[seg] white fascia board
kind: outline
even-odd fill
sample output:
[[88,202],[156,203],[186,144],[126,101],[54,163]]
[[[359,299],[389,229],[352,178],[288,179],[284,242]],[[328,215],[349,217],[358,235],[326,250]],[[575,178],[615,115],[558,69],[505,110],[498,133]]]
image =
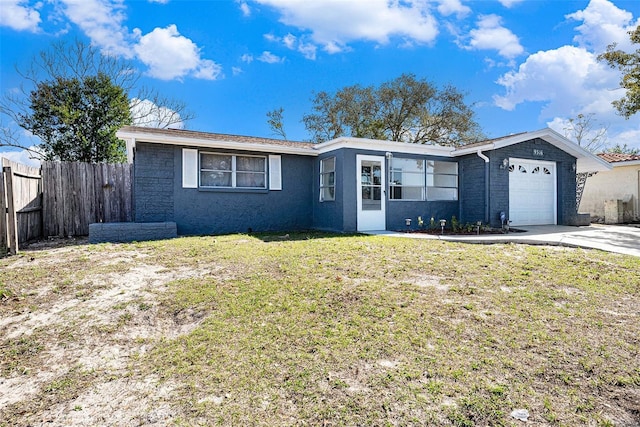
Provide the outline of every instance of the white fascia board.
[[453,157],[457,157],[471,154],[475,154],[479,151],[481,152],[493,150],[495,148],[493,143],[490,143],[482,145],[475,145],[472,147],[466,148],[463,146],[455,150],[452,154]]
[[553,145],[571,155],[577,159],[577,172],[593,172],[611,170],[610,164],[602,159],[561,135],[550,128],[545,128],[539,130],[515,135],[508,137],[483,145],[466,148],[462,147],[453,153],[454,156],[458,156],[476,153],[478,150],[485,151],[497,149],[539,138]]
[[116,133],[118,138],[132,141],[133,147],[138,142],[163,144],[195,147],[216,149],[246,151],[273,153],[290,154],[312,156],[316,156],[319,154],[312,148],[305,148],[266,144],[259,144],[229,141],[180,137],[170,137],[159,135],[150,134],[121,132]]
[[631,160],[627,161],[611,162],[610,165],[614,168],[618,167],[633,166],[640,166],[640,160]]
[[320,154],[325,153],[339,149],[351,149],[368,150],[386,152],[392,152],[408,154],[429,155],[445,157],[452,157],[453,147],[448,147],[437,145],[432,145],[412,143],[406,143],[394,141],[347,137],[342,137],[318,144],[313,148]]

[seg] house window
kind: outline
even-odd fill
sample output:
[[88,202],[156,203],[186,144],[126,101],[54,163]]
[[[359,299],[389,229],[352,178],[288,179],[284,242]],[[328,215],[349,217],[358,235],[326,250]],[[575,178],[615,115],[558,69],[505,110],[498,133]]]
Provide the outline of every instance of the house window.
[[420,159],[398,158],[394,157],[391,162],[390,185],[390,198],[394,200],[424,200],[425,178],[424,160]]
[[241,188],[266,189],[266,157],[262,156],[246,156],[225,154],[209,153],[200,153],[200,186],[211,188]]
[[458,200],[458,164],[454,162],[430,161],[427,161],[426,176],[426,186],[427,200],[438,200],[453,201]]
[[329,157],[320,161],[320,201],[335,201],[335,157]]

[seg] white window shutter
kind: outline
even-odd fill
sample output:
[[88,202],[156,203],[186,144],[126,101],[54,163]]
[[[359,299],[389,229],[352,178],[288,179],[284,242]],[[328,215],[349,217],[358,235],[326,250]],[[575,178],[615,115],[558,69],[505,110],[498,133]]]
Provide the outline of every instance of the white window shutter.
[[269,190],[282,190],[281,160],[281,155],[269,155]]
[[182,188],[198,188],[198,149],[182,149]]

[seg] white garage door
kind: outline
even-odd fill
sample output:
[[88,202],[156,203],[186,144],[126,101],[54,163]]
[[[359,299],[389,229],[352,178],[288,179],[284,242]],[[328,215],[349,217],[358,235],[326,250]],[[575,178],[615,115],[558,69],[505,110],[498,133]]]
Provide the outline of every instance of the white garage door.
[[509,217],[512,225],[537,225],[556,224],[556,166],[555,162],[549,162],[511,158],[509,158]]

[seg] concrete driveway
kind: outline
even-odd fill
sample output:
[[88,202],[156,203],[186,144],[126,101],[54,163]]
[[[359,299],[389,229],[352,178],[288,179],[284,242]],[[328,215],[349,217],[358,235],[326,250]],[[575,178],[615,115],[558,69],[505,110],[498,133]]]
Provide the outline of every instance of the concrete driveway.
[[593,224],[589,226],[578,227],[566,226],[536,226],[516,227],[525,232],[513,232],[506,234],[470,236],[454,236],[450,235],[438,236],[416,233],[374,232],[370,234],[379,234],[419,238],[426,238],[473,243],[497,243],[508,242],[530,244],[541,244],[589,248],[630,255],[640,257],[640,226],[605,225]]

